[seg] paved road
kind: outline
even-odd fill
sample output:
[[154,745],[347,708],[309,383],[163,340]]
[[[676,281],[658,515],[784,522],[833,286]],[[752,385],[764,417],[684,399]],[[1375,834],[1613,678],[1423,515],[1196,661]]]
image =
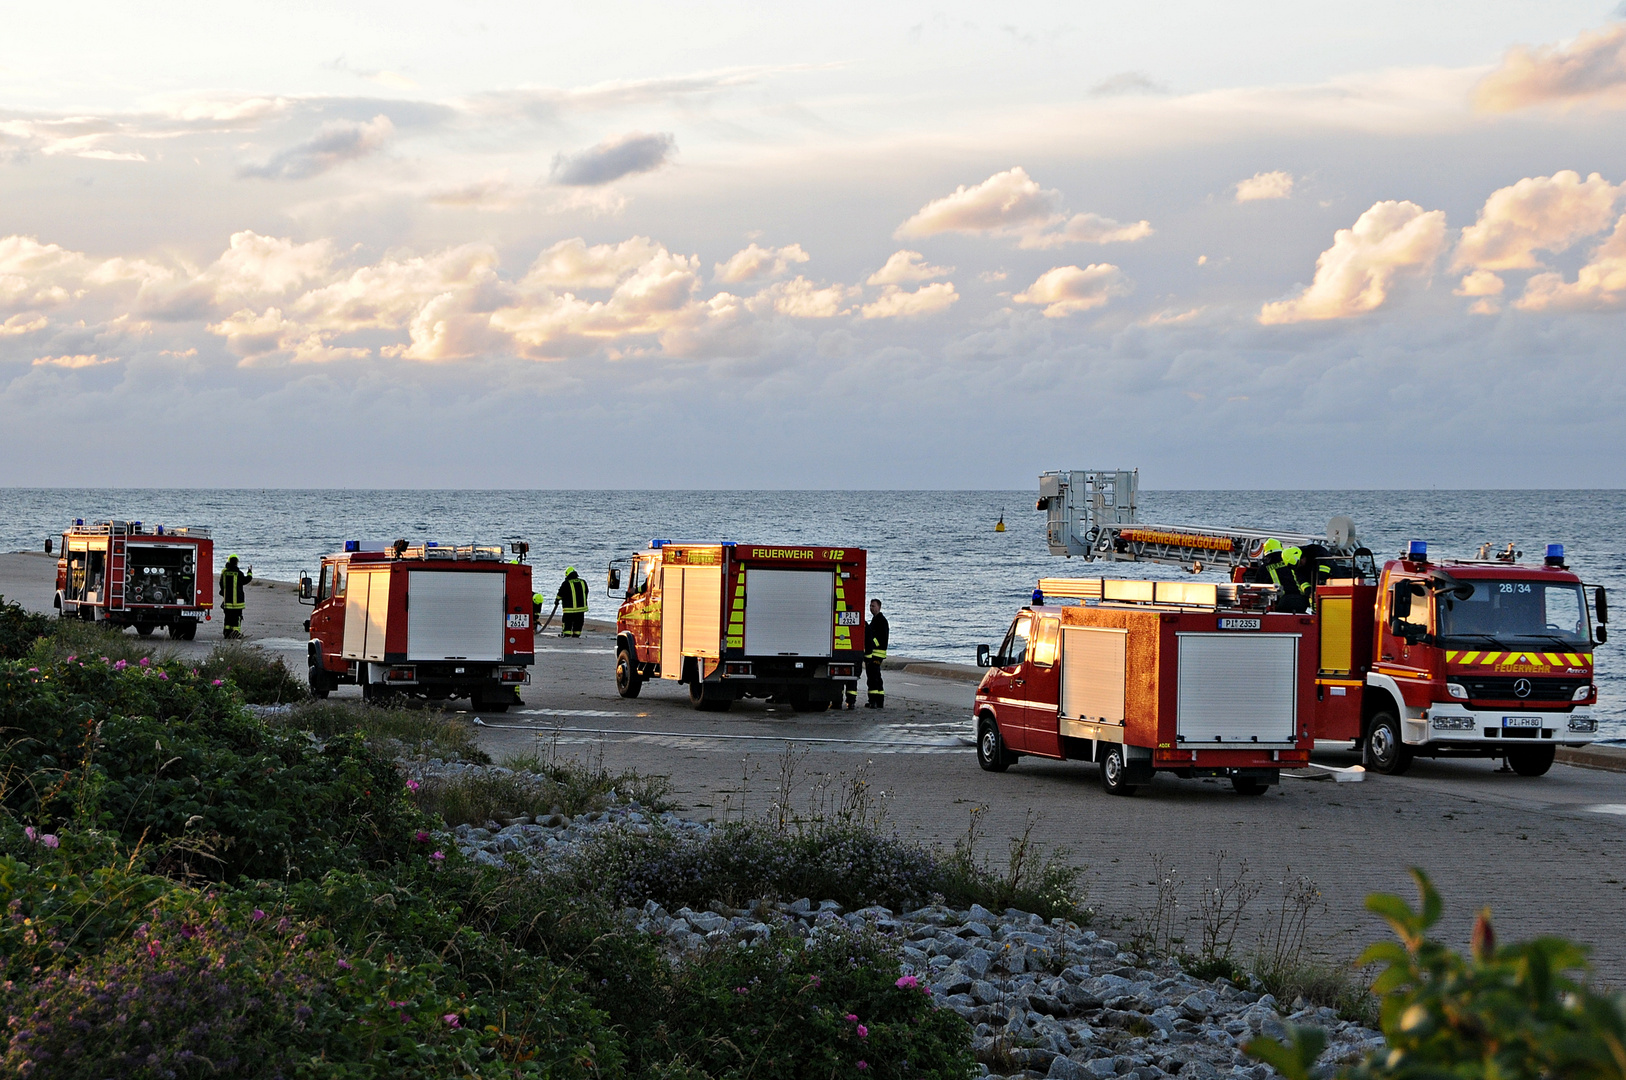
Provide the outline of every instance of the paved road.
[[[1036,834],[1083,868],[1092,904],[1111,920],[1134,920],[1155,905],[1155,858],[1175,878],[1183,916],[1195,916],[1197,891],[1223,851],[1222,877],[1247,864],[1251,878],[1263,884],[1238,942],[1249,946],[1264,929],[1286,883],[1305,875],[1317,884],[1326,907],[1313,926],[1323,953],[1348,956],[1385,931],[1361,909],[1364,896],[1375,889],[1410,894],[1407,866],[1426,867],[1447,898],[1446,938],[1463,944],[1475,909],[1489,904],[1504,938],[1560,933],[1591,944],[1601,976],[1626,986],[1626,775],[1558,765],[1543,779],[1498,773],[1491,762],[1418,762],[1405,778],[1372,776],[1357,785],[1289,778],[1262,798],[1238,798],[1224,782],[1159,779],[1128,800],[1103,793],[1094,766],[1024,759],[1004,775],[982,773],[961,737],[968,733],[969,685],[907,672],[888,672],[889,708],[799,715],[785,708],[746,701],[727,714],[695,713],[676,683],[651,683],[635,701],[615,695],[610,633],[598,623],[581,640],[539,639],[534,682],[521,692],[526,704],[503,714],[468,715],[492,755],[536,752],[587,755],[611,768],[669,774],[679,803],[703,816],[763,813],[776,800],[787,768],[792,805],[806,809],[864,775],[900,833],[948,845],[965,834],[971,810],[982,805],[982,849],[998,857],[1032,817]],[[302,609],[287,585],[250,593],[248,635],[303,665]],[[52,561],[27,555],[0,555],[0,594],[43,609],[50,606]],[[216,622],[178,650],[208,650],[220,633]],[[1319,759],[1349,765],[1354,758],[1330,750]]]

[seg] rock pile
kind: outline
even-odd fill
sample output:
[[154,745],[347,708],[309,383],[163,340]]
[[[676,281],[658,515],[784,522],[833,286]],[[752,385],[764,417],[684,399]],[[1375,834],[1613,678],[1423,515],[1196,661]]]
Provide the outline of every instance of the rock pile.
[[[1271,1077],[1274,1071],[1246,1056],[1241,1047],[1259,1034],[1281,1036],[1286,1022],[1325,1028],[1329,1043],[1323,1064],[1357,1060],[1383,1044],[1381,1034],[1298,1000],[1287,1006],[1221,979],[1210,982],[1193,978],[1173,960],[1148,961],[1073,923],[1011,909],[999,914],[976,905],[962,911],[937,904],[904,913],[877,906],[847,912],[835,900],[760,901],[746,910],[714,903],[704,912],[683,907],[671,913],[653,901],[624,914],[639,930],[661,937],[675,960],[690,950],[732,942],[751,944],[781,935],[813,936],[828,927],[868,928],[900,939],[904,974],[912,974],[974,1027],[974,1054],[991,1076],[1153,1080],[1170,1075],[1189,1080]],[[454,830],[456,847],[477,863],[534,868],[564,859],[577,844],[609,829],[624,829],[645,836],[655,828],[700,839],[715,826],[626,804],[572,818],[558,813]]]

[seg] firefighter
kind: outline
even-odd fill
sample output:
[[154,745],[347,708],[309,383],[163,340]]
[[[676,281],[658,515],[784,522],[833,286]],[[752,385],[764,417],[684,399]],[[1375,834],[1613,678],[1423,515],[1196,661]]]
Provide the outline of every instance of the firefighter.
[[1273,553],[1276,557],[1267,561],[1266,566],[1272,582],[1280,591],[1275,610],[1300,613],[1310,611],[1314,590],[1315,572],[1313,561],[1305,559],[1303,550],[1296,546],[1290,546]]
[[882,613],[882,605],[880,600],[873,598],[870,602],[870,617],[865,634],[865,670],[868,695],[866,708],[879,709],[884,708],[885,698],[882,676],[882,662],[886,659],[889,636],[889,623]]
[[224,621],[223,639],[241,639],[243,635],[241,626],[246,603],[245,588],[253,579],[251,565],[247,572],[239,569],[239,556],[233,553],[228,558],[219,580],[219,592]]
[[588,587],[585,581],[579,577],[574,567],[567,567],[566,575],[555,596],[562,606],[563,616],[560,636],[580,638],[588,605]]

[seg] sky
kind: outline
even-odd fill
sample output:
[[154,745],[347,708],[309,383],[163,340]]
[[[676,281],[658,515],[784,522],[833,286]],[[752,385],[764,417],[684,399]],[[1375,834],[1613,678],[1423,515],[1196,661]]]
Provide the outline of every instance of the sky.
[[10,13],[0,48],[0,486],[635,488],[1030,488],[1049,469],[1139,468],[1145,488],[1626,488],[1626,3],[1529,2],[856,4],[404,2],[381,4],[62,4]]

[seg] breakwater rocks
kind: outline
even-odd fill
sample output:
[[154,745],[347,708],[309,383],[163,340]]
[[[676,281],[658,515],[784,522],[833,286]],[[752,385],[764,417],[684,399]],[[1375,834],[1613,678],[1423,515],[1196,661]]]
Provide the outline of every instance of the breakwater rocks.
[[[990,1076],[1077,1078],[1133,1077],[1142,1080],[1173,1076],[1195,1080],[1271,1077],[1275,1072],[1247,1057],[1241,1047],[1257,1035],[1282,1035],[1284,1022],[1324,1028],[1329,1042],[1323,1064],[1357,1060],[1383,1044],[1381,1034],[1299,1000],[1287,1004],[1230,983],[1195,979],[1171,959],[1148,960],[1077,924],[1011,909],[998,913],[976,906],[961,910],[939,904],[901,912],[878,906],[848,911],[834,901],[803,898],[790,903],[761,901],[741,910],[715,902],[699,912],[683,906],[671,912],[652,900],[622,913],[630,925],[661,939],[675,963],[692,950],[736,944],[750,945],[789,934],[804,938],[838,928],[865,929],[895,938],[901,947],[902,970],[972,1025],[974,1053]],[[717,826],[625,803],[570,819],[559,813],[454,829],[453,840],[463,854],[481,864],[540,869],[568,858],[576,845],[612,830],[703,839]],[[480,767],[456,763],[442,768],[455,773]]]

